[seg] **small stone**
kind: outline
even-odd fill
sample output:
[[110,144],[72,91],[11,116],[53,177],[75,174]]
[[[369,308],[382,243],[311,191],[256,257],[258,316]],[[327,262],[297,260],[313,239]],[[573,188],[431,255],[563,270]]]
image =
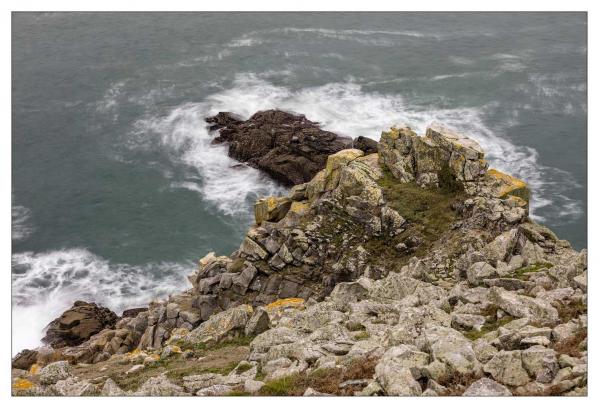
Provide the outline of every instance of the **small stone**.
[[139,364],[133,366],[124,373],[127,375],[129,375],[134,374],[142,370],[145,366],[143,364]]
[[308,387],[305,391],[303,395],[304,396],[329,396],[332,394],[330,394],[319,392],[310,387]]
[[262,388],[265,384],[264,382],[251,379],[247,379],[244,384],[244,390],[249,393],[255,393],[261,390]]
[[492,375],[494,379],[503,384],[514,386],[520,386],[528,383],[530,379],[527,372],[522,365],[521,353],[519,350],[513,351],[506,351],[502,350],[484,365],[484,371]]
[[70,376],[71,372],[71,367],[67,361],[57,361],[59,362],[52,363],[43,368],[40,372],[40,383],[46,385],[53,384],[58,381],[63,380]]
[[462,395],[465,396],[511,396],[512,394],[507,387],[492,380],[488,378],[481,378],[470,385]]
[[127,394],[117,385],[115,381],[109,378],[105,381],[105,382],[100,393],[103,396],[123,396]]
[[256,309],[254,313],[248,321],[245,327],[245,336],[255,336],[264,332],[269,329],[270,325],[270,319],[266,310],[260,307]]

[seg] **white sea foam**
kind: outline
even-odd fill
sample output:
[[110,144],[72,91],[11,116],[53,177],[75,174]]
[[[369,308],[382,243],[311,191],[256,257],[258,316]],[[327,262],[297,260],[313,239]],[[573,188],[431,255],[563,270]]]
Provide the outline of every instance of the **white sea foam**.
[[465,78],[466,78],[474,76],[479,73],[471,72],[465,72],[461,73],[451,74],[438,75],[434,76],[429,80],[436,81],[444,80],[448,79]]
[[134,266],[123,264],[113,264],[85,249],[79,248],[39,253],[28,252],[12,254],[12,278],[13,354],[27,347],[35,347],[39,344],[45,325],[67,308],[76,300],[92,301],[103,305],[118,313],[127,308],[145,305],[152,300],[186,288],[189,284],[186,278],[194,269],[194,264],[183,264],[165,263]]
[[227,48],[250,47],[261,45],[270,42],[276,42],[279,35],[287,35],[291,34],[321,38],[328,38],[345,41],[354,42],[366,45],[383,46],[390,46],[397,45],[397,38],[414,38],[440,40],[442,36],[436,33],[429,33],[417,31],[397,30],[370,30],[348,29],[335,29],[312,27],[286,27],[252,31],[232,40],[227,44]]
[[27,207],[16,205],[12,207],[11,215],[12,221],[12,231],[11,237],[13,241],[19,241],[24,239],[31,235],[35,228],[34,227],[31,222],[31,212]]
[[112,83],[105,93],[102,99],[97,103],[96,108],[97,111],[104,114],[108,114],[112,116],[113,121],[116,121],[118,118],[118,106],[119,100],[122,95],[122,90],[126,83],[127,82],[123,80]]
[[448,58],[451,63],[458,65],[470,65],[474,63],[474,60],[468,58],[457,56],[451,56]]
[[[587,85],[577,74],[567,73],[558,73],[550,75],[544,75],[532,73],[528,75],[528,82],[517,85],[516,90],[535,102],[534,106],[532,105],[521,105],[522,109],[542,110],[546,114],[566,114],[571,115],[586,114],[587,109],[586,98]],[[576,82],[577,79],[582,82]]]
[[204,118],[214,114],[221,110],[227,110],[227,106],[207,103],[197,103],[195,104],[185,104],[176,108],[164,117],[152,117],[139,121],[136,125],[137,140],[142,143],[149,142],[145,138],[150,133],[158,136],[159,142],[173,153],[173,158],[195,170],[202,180],[198,183],[174,181],[173,187],[190,189],[201,193],[203,199],[227,215],[250,217],[252,203],[259,197],[266,195],[279,195],[285,193],[286,189],[268,178],[256,169],[246,166],[239,166],[238,162],[228,157],[226,152],[227,146],[211,145],[214,135],[209,134]]
[[235,48],[242,47],[252,47],[260,45],[264,42],[263,41],[259,39],[246,36],[232,40],[229,44],[226,45],[229,47]]
[[478,140],[485,149],[492,166],[526,180],[531,185],[534,195],[532,214],[540,220],[539,210],[552,219],[559,212],[563,223],[581,216],[582,211],[580,202],[568,198],[565,192],[568,188],[576,188],[576,183],[571,175],[563,171],[540,165],[537,151],[529,147],[515,145],[497,131],[490,128],[484,122],[485,111],[497,108],[492,105],[479,107],[459,107],[451,109],[435,109],[421,110],[407,104],[401,96],[367,92],[357,83],[335,83],[297,90],[273,85],[254,74],[238,75],[231,88],[210,96],[206,101],[213,111],[228,110],[246,117],[259,110],[277,108],[303,113],[310,119],[320,122],[325,129],[353,137],[364,135],[378,140],[381,131],[399,123],[408,123],[420,133],[424,132],[427,125],[434,121],[443,123]]
[[525,146],[518,146],[509,141],[501,131],[487,126],[484,119],[486,113],[497,108],[493,103],[488,106],[420,109],[407,103],[401,95],[365,91],[361,84],[354,81],[297,89],[273,84],[266,79],[271,76],[247,73],[237,75],[231,86],[206,97],[203,102],[181,105],[163,117],[150,117],[138,122],[136,126],[137,136],[143,139],[150,133],[157,134],[161,144],[176,152],[174,157],[195,170],[202,181],[177,185],[200,192],[204,199],[226,214],[250,217],[253,200],[258,196],[284,193],[285,190],[254,169],[247,167],[236,168],[235,161],[227,157],[225,146],[211,146],[210,141],[215,137],[207,132],[204,118],[220,111],[232,111],[246,118],[257,111],[276,108],[305,114],[309,119],[320,122],[324,129],[352,137],[363,135],[378,140],[381,131],[399,123],[407,123],[420,133],[424,132],[427,125],[434,121],[440,122],[474,138],[485,148],[491,166],[524,179],[530,184],[534,194],[531,213],[540,220],[543,216],[557,222],[554,217],[560,217],[559,222],[568,222],[582,215],[581,203],[568,197],[568,188],[577,188],[572,176],[560,170],[541,165],[536,150]]

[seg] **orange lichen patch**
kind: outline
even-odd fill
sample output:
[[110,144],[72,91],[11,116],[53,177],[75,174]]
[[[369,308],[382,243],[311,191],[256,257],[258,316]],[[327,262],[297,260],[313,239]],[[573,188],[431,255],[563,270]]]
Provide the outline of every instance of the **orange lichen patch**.
[[269,304],[265,307],[267,311],[274,311],[279,309],[290,308],[301,308],[304,306],[305,300],[301,298],[286,298],[284,299],[280,299],[276,301]]
[[509,195],[521,198],[527,202],[529,199],[530,193],[526,182],[501,172],[495,169],[489,169],[486,174],[493,180],[496,188],[496,196],[503,199]]
[[14,381],[13,386],[13,388],[19,390],[26,390],[31,388],[35,385],[30,381],[26,379],[18,378]]
[[137,348],[125,354],[128,356],[136,356],[142,353],[142,350],[138,348]]
[[34,364],[30,367],[29,372],[32,375],[36,375],[38,374],[41,367],[38,364]]

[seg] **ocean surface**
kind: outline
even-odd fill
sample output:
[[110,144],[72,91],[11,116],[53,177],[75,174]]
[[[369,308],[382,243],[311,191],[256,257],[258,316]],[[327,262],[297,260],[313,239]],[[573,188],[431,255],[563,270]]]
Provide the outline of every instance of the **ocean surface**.
[[492,166],[525,179],[533,189],[532,215],[538,222],[543,222],[579,249],[587,246],[587,21],[585,13],[178,13],[14,13],[12,19],[12,328],[13,352],[38,345],[45,325],[78,298],[98,302],[118,312],[190,286],[186,278],[198,260],[211,250],[226,255],[236,249],[252,218],[252,204],[259,196],[285,193],[285,189],[253,169],[235,169],[223,146],[213,146],[203,118],[224,109],[247,117],[261,109],[278,108],[303,113],[330,131],[354,137],[362,135],[377,139],[383,129],[406,122],[421,133],[432,120],[441,122],[477,139],[486,150]]

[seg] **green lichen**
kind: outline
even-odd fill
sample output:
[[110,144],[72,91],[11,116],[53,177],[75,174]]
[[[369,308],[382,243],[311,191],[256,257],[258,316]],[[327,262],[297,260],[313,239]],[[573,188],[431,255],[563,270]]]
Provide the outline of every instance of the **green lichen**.
[[349,322],[346,324],[346,328],[350,331],[361,331],[366,329],[366,328],[362,323],[356,322]]
[[527,281],[531,278],[531,274],[553,267],[553,264],[548,262],[543,262],[539,263],[535,263],[524,267],[519,268],[515,270],[510,274],[506,277]]
[[464,336],[472,341],[474,341],[485,336],[487,334],[498,329],[500,327],[510,322],[514,319],[512,316],[505,316],[505,317],[486,323],[482,326],[480,330],[476,330],[474,329],[469,331],[463,332]]
[[362,331],[354,335],[354,339],[358,341],[366,339],[370,337],[370,334],[366,331]]

